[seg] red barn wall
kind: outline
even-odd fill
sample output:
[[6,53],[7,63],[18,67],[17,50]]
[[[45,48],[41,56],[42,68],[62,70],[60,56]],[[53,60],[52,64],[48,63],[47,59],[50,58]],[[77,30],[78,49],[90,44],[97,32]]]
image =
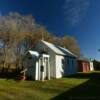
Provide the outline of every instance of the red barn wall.
[[78,60],[78,71],[81,72],[86,72],[90,71],[90,66],[88,61],[86,61]]

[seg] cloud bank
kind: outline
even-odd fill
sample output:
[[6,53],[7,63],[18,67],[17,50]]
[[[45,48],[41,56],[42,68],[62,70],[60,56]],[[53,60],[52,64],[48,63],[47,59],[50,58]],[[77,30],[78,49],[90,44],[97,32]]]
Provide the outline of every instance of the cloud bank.
[[91,3],[91,0],[65,0],[63,7],[63,8],[65,19],[68,21],[66,22],[72,26],[74,26],[80,23],[80,22],[85,16]]

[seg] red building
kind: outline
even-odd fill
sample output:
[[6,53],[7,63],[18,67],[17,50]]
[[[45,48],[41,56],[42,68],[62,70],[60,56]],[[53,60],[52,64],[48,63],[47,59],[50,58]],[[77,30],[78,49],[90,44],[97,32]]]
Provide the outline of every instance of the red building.
[[81,72],[86,72],[90,71],[90,65],[88,60],[84,59],[81,60],[80,58],[77,62],[78,66],[78,71]]

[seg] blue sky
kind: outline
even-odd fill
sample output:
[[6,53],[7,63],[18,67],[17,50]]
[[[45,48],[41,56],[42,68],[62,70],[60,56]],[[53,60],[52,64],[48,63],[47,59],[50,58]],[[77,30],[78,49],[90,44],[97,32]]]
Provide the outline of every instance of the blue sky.
[[65,34],[72,35],[76,37],[81,49],[83,54],[88,57],[93,58],[100,60],[100,52],[96,51],[100,48],[100,11],[100,0],[0,0],[0,14],[2,15],[6,14],[10,12],[18,12],[22,14],[32,14],[35,18],[37,22],[43,25],[51,32],[58,36],[62,36]]

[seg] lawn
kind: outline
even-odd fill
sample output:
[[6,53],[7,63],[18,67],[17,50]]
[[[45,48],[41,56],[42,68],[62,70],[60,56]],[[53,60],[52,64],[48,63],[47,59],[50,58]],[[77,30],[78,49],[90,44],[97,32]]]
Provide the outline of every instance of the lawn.
[[12,79],[0,78],[0,100],[51,100],[49,99],[56,100],[68,100],[66,99],[74,100],[81,99],[83,98],[88,100],[90,99],[94,100],[95,99],[100,99],[99,93],[100,87],[100,72],[92,72],[90,73],[80,73],[74,76],[65,78],[57,79],[53,79],[49,81],[42,82],[38,81],[17,81]]

